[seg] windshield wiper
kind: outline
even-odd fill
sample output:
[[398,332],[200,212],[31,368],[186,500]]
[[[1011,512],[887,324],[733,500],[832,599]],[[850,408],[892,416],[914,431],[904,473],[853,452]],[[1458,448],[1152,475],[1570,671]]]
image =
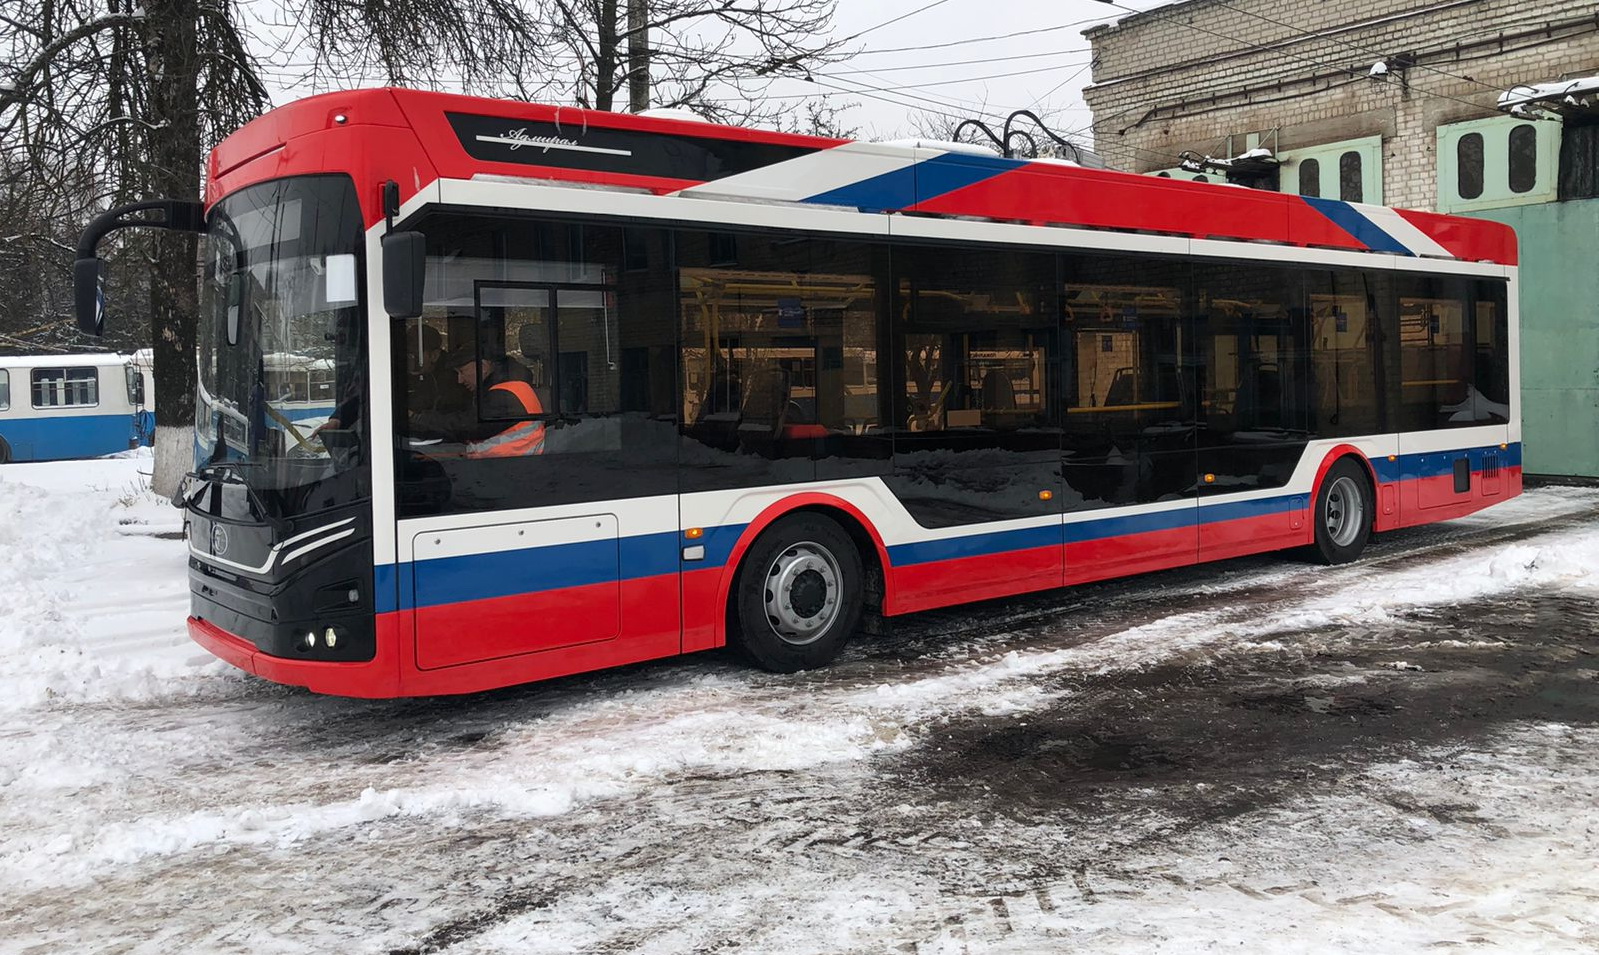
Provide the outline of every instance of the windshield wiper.
[[[201,491],[211,483],[235,485],[243,488],[248,501],[259,517],[281,535],[288,529],[288,522],[272,514],[259,494],[240,474],[241,466],[238,462],[213,462],[201,466],[184,475],[185,480],[192,479],[204,482]],[[191,506],[199,496],[199,492],[185,496],[180,488],[184,508]]]

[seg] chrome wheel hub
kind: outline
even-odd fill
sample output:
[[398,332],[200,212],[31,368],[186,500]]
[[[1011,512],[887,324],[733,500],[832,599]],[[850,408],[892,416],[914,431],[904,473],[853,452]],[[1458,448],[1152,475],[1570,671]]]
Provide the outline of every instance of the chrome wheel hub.
[[1327,494],[1324,518],[1327,534],[1334,544],[1340,547],[1348,547],[1358,537],[1364,520],[1364,499],[1361,489],[1355,480],[1346,476],[1341,476],[1332,483]]
[[765,573],[763,602],[769,624],[781,639],[792,645],[807,645],[819,639],[829,628],[840,612],[841,585],[838,563],[829,550],[813,541],[792,544],[776,555]]

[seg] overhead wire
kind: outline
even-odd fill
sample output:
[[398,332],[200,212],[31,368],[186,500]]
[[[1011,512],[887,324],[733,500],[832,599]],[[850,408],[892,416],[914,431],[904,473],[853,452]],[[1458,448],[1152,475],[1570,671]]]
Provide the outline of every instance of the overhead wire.
[[[1170,16],[1159,16],[1159,8],[1146,11],[1140,11],[1111,0],[1097,0],[1112,7],[1174,25],[1239,44],[1254,51],[1275,54],[1309,64],[1328,71],[1344,73],[1354,77],[1364,78],[1366,74],[1351,68],[1330,65],[1309,56],[1271,49],[1266,46],[1180,20]],[[1428,90],[1411,84],[1407,87],[1415,92],[1479,109],[1481,105],[1456,97]]]
[[870,33],[883,28],[944,4],[949,0],[935,0],[933,2],[858,32],[840,41],[846,43]]
[[[1384,54],[1332,37],[1319,35],[1319,31],[1305,30],[1293,24],[1238,7],[1220,0],[1214,0],[1216,5],[1243,15],[1296,31],[1296,35],[1285,40],[1307,40],[1324,39],[1367,56],[1377,56],[1381,61],[1390,58],[1393,54]],[[1484,83],[1468,76],[1454,74],[1444,70],[1416,63],[1414,68],[1476,85],[1480,87],[1498,92],[1498,87]]]

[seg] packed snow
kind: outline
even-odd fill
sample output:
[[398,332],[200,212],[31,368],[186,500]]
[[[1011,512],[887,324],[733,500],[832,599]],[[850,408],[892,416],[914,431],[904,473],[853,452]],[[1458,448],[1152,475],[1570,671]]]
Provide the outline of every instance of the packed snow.
[[[267,684],[215,660],[186,639],[187,568],[179,513],[148,490],[149,456],[0,468],[0,850],[0,951],[697,951],[988,951],[1403,950],[1477,942],[1530,951],[1590,950],[1599,943],[1599,730],[1585,721],[1507,720],[1480,738],[1403,746],[1236,813],[1196,822],[1154,788],[1124,790],[1080,827],[1044,825],[996,808],[932,800],[902,769],[947,758],[945,735],[974,726],[1037,726],[1086,706],[1105,680],[1139,698],[1146,675],[1294,665],[1355,648],[1375,661],[1367,670],[1324,668],[1296,676],[1294,707],[1340,719],[1350,693],[1381,679],[1439,683],[1436,653],[1502,653],[1507,641],[1451,623],[1434,634],[1413,625],[1449,608],[1541,599],[1591,601],[1599,587],[1599,491],[1543,488],[1417,539],[1334,571],[1264,558],[1086,590],[1087,612],[1073,613],[1075,596],[996,604],[929,618],[911,651],[876,658],[865,646],[831,670],[791,677],[758,674],[717,653],[458,700],[370,702],[325,698]],[[1009,871],[1017,858],[1081,857],[1073,871]],[[1096,802],[1066,786],[1058,795],[1080,815]],[[1218,781],[1178,785],[1199,800]],[[1577,675],[1599,665],[1572,653]],[[961,880],[992,868],[979,887]]]

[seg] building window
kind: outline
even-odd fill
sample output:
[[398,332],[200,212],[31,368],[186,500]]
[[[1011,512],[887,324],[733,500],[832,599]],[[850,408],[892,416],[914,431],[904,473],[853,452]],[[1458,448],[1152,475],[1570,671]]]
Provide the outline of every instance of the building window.
[[1356,202],[1382,203],[1382,140],[1379,135],[1282,150],[1278,154],[1286,173],[1279,188],[1286,193]]
[[1509,187],[1513,193],[1523,194],[1532,190],[1536,184],[1537,160],[1537,130],[1530,124],[1521,124],[1511,130],[1509,136]]
[[1484,183],[1484,142],[1481,133],[1469,133],[1458,139],[1456,152],[1457,168],[1457,193],[1461,199],[1476,199],[1482,195]]
[[1437,130],[1438,185],[1438,211],[1448,213],[1465,212],[1555,200],[1557,196],[1557,158],[1562,155],[1562,124],[1554,122],[1529,122],[1509,117],[1495,117],[1439,126]]
[[1320,164],[1318,159],[1304,159],[1300,164],[1299,171],[1299,194],[1303,196],[1320,197]]
[[1351,150],[1341,154],[1339,158],[1339,189],[1340,197],[1343,201],[1356,202],[1363,202],[1362,156],[1359,152]]

